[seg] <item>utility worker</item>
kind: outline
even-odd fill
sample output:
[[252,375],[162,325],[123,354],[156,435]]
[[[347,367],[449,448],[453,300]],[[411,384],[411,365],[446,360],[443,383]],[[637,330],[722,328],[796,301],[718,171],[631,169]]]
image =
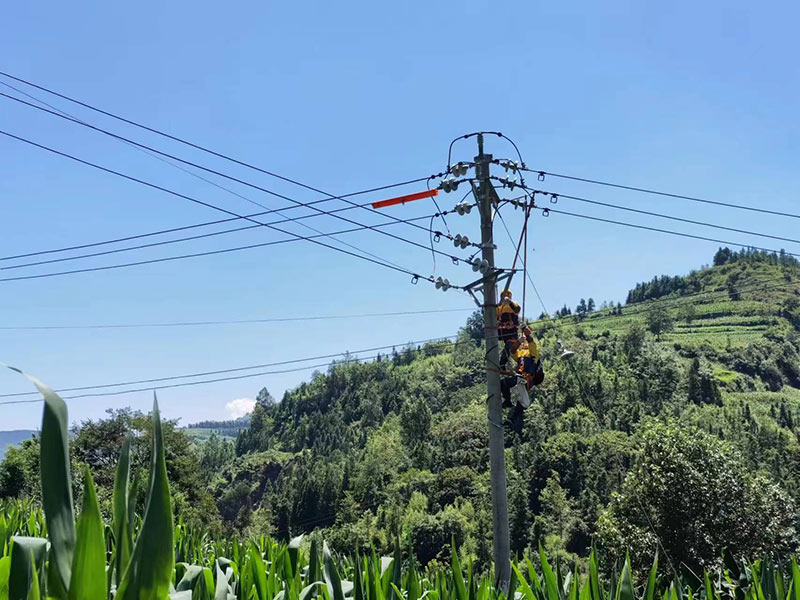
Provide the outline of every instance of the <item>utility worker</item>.
[[519,337],[519,317],[521,310],[520,305],[512,300],[512,291],[506,289],[501,292],[501,301],[497,309],[498,337],[503,346],[500,359],[500,365],[503,369],[507,363],[508,357]]
[[533,387],[542,383],[544,376],[541,362],[540,349],[538,343],[534,337],[530,328],[526,324],[523,328],[523,336],[511,342],[510,356],[514,359],[517,364],[514,375],[504,378],[501,382],[501,391],[507,406],[511,406],[511,392],[515,387],[520,386],[516,393],[522,404],[521,408],[526,408],[530,405],[529,393]]
[[527,390],[530,391],[532,387],[541,384],[544,378],[540,355],[540,349],[538,343],[534,337],[530,328],[527,325],[523,327],[523,335],[511,355],[517,361],[517,372],[525,378]]

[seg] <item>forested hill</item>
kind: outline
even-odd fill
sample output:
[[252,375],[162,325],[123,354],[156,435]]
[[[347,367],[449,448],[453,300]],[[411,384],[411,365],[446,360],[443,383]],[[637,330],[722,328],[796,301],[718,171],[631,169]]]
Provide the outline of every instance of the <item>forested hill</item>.
[[[615,553],[630,547],[649,561],[656,549],[655,526],[667,551],[690,564],[716,559],[723,546],[740,553],[796,547],[799,449],[796,425],[800,402],[800,300],[800,267],[788,256],[721,249],[714,258],[714,266],[680,277],[655,279],[655,285],[640,284],[630,292],[644,301],[535,323],[533,328],[543,347],[546,375],[518,434],[506,425],[512,541],[516,551],[542,543],[551,551],[584,555],[593,541]],[[242,525],[269,523],[283,533],[327,527],[326,537],[341,548],[386,546],[395,530],[408,539],[423,562],[435,558],[454,536],[484,561],[489,558],[491,521],[487,467],[487,432],[481,322],[473,315],[456,342],[401,349],[374,362],[341,364],[287,393],[281,402],[257,403],[249,428],[238,436],[235,461],[226,467],[215,491],[223,518]],[[559,341],[577,354],[570,360],[559,360]]]
[[[657,278],[630,290],[640,301],[622,305],[578,302],[576,314],[537,320],[532,326],[542,346],[546,377],[518,429],[505,424],[512,547],[516,553],[539,546],[565,557],[585,556],[591,546],[618,558],[628,549],[637,569],[648,569],[657,548],[675,563],[697,568],[719,559],[723,547],[736,556],[795,551],[800,544],[800,420],[800,266],[787,256],[720,250],[713,258],[714,266],[683,276]],[[457,341],[396,350],[372,362],[344,361],[289,392],[278,403],[263,389],[249,422],[233,443],[215,435],[195,448],[178,429],[169,428],[167,463],[178,513],[188,524],[202,519],[204,527],[253,533],[269,531],[284,537],[319,528],[332,548],[389,551],[395,534],[424,562],[447,559],[452,538],[477,559],[476,568],[485,568],[491,560],[491,512],[488,473],[486,399],[481,320],[474,314],[460,331]],[[142,417],[119,412],[108,425],[82,423],[73,460],[96,464],[98,431],[112,454],[125,428]],[[26,445],[0,465],[0,491],[33,489],[10,483],[36,479],[22,476],[36,455]],[[107,497],[102,478],[97,477],[101,497]],[[575,351],[571,358],[560,358],[564,349]]]

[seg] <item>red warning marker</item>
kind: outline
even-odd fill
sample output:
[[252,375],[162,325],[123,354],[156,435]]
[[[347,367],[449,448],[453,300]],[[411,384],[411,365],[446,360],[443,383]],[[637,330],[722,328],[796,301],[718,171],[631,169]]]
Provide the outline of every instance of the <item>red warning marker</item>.
[[438,189],[432,189],[427,191],[410,194],[372,203],[372,207],[375,209],[401,204],[438,195]]

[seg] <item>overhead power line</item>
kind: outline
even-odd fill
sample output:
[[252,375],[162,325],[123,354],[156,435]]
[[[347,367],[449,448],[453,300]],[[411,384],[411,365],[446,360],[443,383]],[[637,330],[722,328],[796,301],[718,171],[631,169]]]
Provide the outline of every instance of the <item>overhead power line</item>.
[[[401,344],[392,344],[353,351],[347,351],[305,358],[233,368],[156,378],[144,379],[95,385],[64,388],[53,390],[58,393],[77,391],[83,391],[143,384],[148,383],[160,383],[168,381],[233,373],[251,370],[320,360],[364,352],[371,352],[415,345],[438,342],[448,342],[455,344],[464,343],[475,343],[471,340],[464,342],[449,342],[455,336],[443,336],[422,340],[405,342]],[[197,382],[189,382],[168,386],[143,388],[143,390],[132,390],[102,393],[93,395],[111,395],[145,390],[160,389],[164,387],[176,387],[221,381],[259,376],[264,373],[256,373],[234,377]],[[13,398],[31,396],[38,396],[39,392],[22,392],[20,393],[0,394],[0,398]],[[317,367],[304,366],[296,370],[305,370]],[[8,404],[17,402],[0,402],[0,404]]]
[[[36,261],[8,266],[0,267],[0,271],[11,270],[84,259],[162,246],[208,238],[231,233],[260,228],[259,224],[240,227],[185,237],[120,248],[51,259]],[[318,231],[318,236],[310,237],[325,237],[366,230],[366,228],[353,228],[340,232],[325,232]],[[270,222],[269,226],[293,221],[293,219],[284,219]],[[395,221],[377,225],[377,227],[396,225]],[[417,220],[430,219],[430,215],[413,218]],[[355,246],[350,246],[357,250],[364,251]],[[370,254],[374,258],[380,259],[380,257]],[[297,238],[285,241],[298,241]],[[315,217],[319,215],[308,215],[308,217]]]
[[391,317],[475,311],[474,307],[472,308],[442,309],[411,311],[402,311],[378,313],[365,313],[341,315],[324,315],[296,317],[285,317],[225,320],[184,321],[112,324],[56,325],[22,326],[0,326],[0,330],[12,331],[51,330],[87,330],[120,329],[159,328],[228,325],[279,323],[306,321],[373,318],[382,317]]
[[[0,92],[0,97],[7,98],[32,108],[96,131],[103,134],[187,165],[235,182],[303,207],[310,208],[318,212],[322,215],[328,215],[340,220],[367,228],[394,239],[420,247],[425,249],[423,245],[408,239],[336,214],[332,214],[311,204],[302,202],[259,185],[179,157],[123,136],[49,109]],[[389,214],[358,205],[347,199],[337,197],[304,185],[302,186],[330,196],[334,199],[339,199],[353,206],[395,221],[408,224],[427,232],[427,228],[406,220],[401,219]],[[259,206],[264,206],[245,197],[245,199]],[[456,258],[444,252],[440,253],[451,258]]]
[[[688,238],[728,245],[744,248],[748,248],[778,254],[779,251],[773,249],[747,244],[723,240],[681,232],[642,225],[609,219],[569,212],[548,207],[543,207],[544,211],[611,224],[673,235]],[[785,255],[800,257],[800,253],[793,253],[784,251]]]
[[[272,209],[246,215],[242,217],[233,217],[189,225],[160,230],[107,240],[58,248],[0,257],[0,261],[5,261],[55,253],[65,252],[112,244],[199,228],[237,221],[243,219],[262,216],[273,213],[299,209],[299,206],[291,206],[278,209]],[[352,197],[426,181],[424,177],[392,184],[371,188],[343,195],[342,197]],[[329,197],[308,203],[310,205],[331,202]],[[342,212],[355,209],[349,206],[330,212]],[[321,215],[304,215],[302,218],[313,218]]]
[[[158,129],[145,125],[99,108],[90,104],[76,99],[46,87],[15,76],[0,70],[0,75],[40,90],[106,116],[190,147],[269,176],[327,196],[332,200],[343,200],[348,196],[341,196],[333,195],[319,189],[296,180],[270,171],[217,151],[211,149],[207,147],[167,133]],[[416,181],[422,181],[443,175],[439,173]],[[33,106],[34,108],[41,109],[41,107]]]
[[549,176],[603,186],[672,198],[743,210],[773,215],[800,219],[800,214],[796,214],[773,210],[757,207],[730,203],[697,197],[620,184],[568,175],[533,169],[525,168],[521,170],[538,174],[541,181],[545,176]]
[[[363,228],[355,227],[348,229],[336,231],[329,234],[322,234],[307,236],[300,236],[296,234],[292,238],[208,251],[122,263],[47,273],[1,278],[0,282],[6,282],[39,279],[61,276],[118,269],[195,258],[211,256],[278,245],[302,240],[316,242],[317,238],[362,231]],[[351,253],[345,250],[333,247],[338,251],[403,272],[409,275],[430,281],[429,279],[407,270],[403,268],[381,263],[372,259]]]
[[[97,169],[178,197],[237,218],[243,219],[293,237],[311,242],[317,245],[343,253],[418,278],[423,278],[410,270],[392,265],[333,246],[315,239],[317,237],[326,237],[332,234],[326,234],[322,236],[304,236],[264,223],[210,203],[141,179],[91,162],[22,137],[0,130],[0,134],[64,157]],[[7,278],[0,281],[6,281],[17,280],[26,278]],[[156,259],[152,261],[140,261],[139,265],[151,262],[160,262]],[[206,253],[200,253],[194,256],[204,255]],[[29,280],[37,276],[28,276]],[[88,272],[88,270],[80,270],[79,272]],[[428,277],[425,281],[432,281]],[[93,270],[102,270],[101,267]]]
[[739,233],[800,244],[800,239],[784,237],[765,233],[742,229],[735,228],[713,223],[683,218],[675,216],[623,206],[613,204],[576,196],[539,190],[530,190],[535,194],[541,194],[548,195],[553,199],[569,199],[599,206],[603,206],[615,209],[686,223]]

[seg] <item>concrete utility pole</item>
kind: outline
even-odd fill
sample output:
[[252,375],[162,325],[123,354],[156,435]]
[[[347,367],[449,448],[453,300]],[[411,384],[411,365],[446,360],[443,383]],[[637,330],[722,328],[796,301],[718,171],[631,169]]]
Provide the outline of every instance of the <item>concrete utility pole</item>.
[[481,219],[482,258],[488,262],[489,267],[483,278],[483,310],[485,334],[488,399],[488,417],[491,489],[493,509],[493,554],[496,585],[507,594],[510,580],[510,540],[507,499],[502,400],[499,367],[500,355],[497,322],[497,298],[493,235],[493,187],[489,178],[492,155],[484,153],[484,140],[482,134],[478,134],[478,154],[475,158],[478,193],[476,200]]

